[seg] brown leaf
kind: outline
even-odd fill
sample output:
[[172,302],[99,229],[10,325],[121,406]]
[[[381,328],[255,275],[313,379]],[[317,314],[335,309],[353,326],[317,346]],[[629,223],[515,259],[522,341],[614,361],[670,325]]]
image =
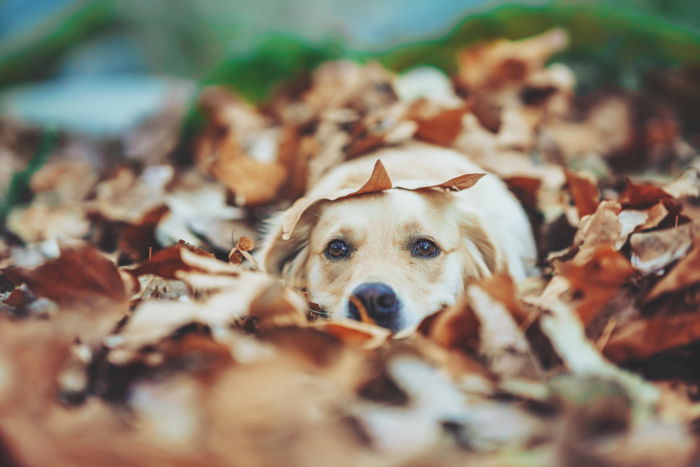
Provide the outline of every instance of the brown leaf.
[[348,158],[354,158],[371,151],[377,149],[385,144],[385,136],[384,132],[371,131],[365,122],[361,122],[358,126],[354,128],[350,135],[350,142],[345,146],[344,151]]
[[671,211],[667,208],[667,204],[672,204],[671,200],[667,199],[663,199],[643,211],[647,216],[647,220],[635,229],[637,231],[642,231],[654,228],[658,226],[667,218]]
[[628,179],[625,188],[620,195],[619,200],[623,208],[640,209],[648,208],[664,199],[673,199],[673,197],[660,188],[650,183],[644,184],[637,184]]
[[125,303],[126,299],[124,284],[115,264],[89,245],[81,245],[75,246],[61,245],[60,257],[50,260],[33,269],[14,267],[7,268],[3,272],[7,278],[17,285],[24,283],[38,296],[47,298],[61,305],[93,302],[97,299],[104,299],[119,303]]
[[685,254],[692,246],[694,236],[700,229],[692,223],[688,223],[673,228],[633,234],[630,238],[630,243],[633,254],[631,260],[635,268],[647,274],[664,268]]
[[613,245],[619,248],[625,239],[621,239],[622,235],[622,226],[619,219],[621,208],[617,202],[611,201],[603,201],[598,206],[595,213],[588,217],[582,219],[579,225],[579,228],[574,239],[574,246],[578,246],[579,250],[574,259],[577,264],[582,264],[588,261],[600,246]]
[[159,222],[170,212],[167,206],[162,205],[154,208],[147,212],[139,219],[131,224],[124,225],[120,233],[118,240],[118,248],[131,258],[134,261],[140,261],[147,258],[150,250],[157,246],[156,233],[156,228]]
[[451,147],[456,139],[462,131],[462,118],[467,109],[459,108],[457,109],[445,109],[430,117],[415,117],[414,120],[418,125],[416,132],[416,138],[427,142],[446,147]]
[[367,182],[365,182],[361,188],[350,193],[339,192],[332,196],[314,199],[308,198],[300,198],[285,212],[282,224],[281,237],[284,241],[290,238],[296,225],[306,211],[314,205],[321,202],[328,201],[334,201],[371,193],[375,193],[394,188],[416,191],[435,189],[444,189],[452,191],[458,191],[470,188],[472,186],[485,175],[484,173],[466,174],[438,184],[432,185],[409,188],[405,188],[400,186],[392,186],[392,182],[379,158],[375,164],[371,175]]
[[44,192],[50,192],[56,204],[76,204],[87,198],[94,187],[98,177],[94,169],[88,163],[77,160],[54,160],[43,167],[31,177],[30,183],[32,191],[36,194]]
[[518,325],[521,325],[529,319],[529,314],[518,298],[518,290],[511,276],[504,273],[500,273],[483,279],[478,282],[479,287],[483,289],[494,299],[498,302],[504,305],[516,321]]
[[259,293],[259,295],[252,300],[247,315],[255,320],[255,325],[256,331],[263,331],[274,328],[290,326],[305,326],[308,322],[306,315],[306,303],[299,295],[287,288],[283,287],[281,282],[275,282],[271,281],[269,285]]
[[250,251],[254,249],[255,245],[254,241],[250,238],[245,236],[241,236],[237,243],[237,246],[240,250],[245,251]]
[[26,207],[19,207],[12,210],[7,220],[7,228],[27,243],[40,242],[45,240],[58,238],[79,239],[87,235],[90,229],[90,225],[85,215],[85,211],[78,204],[68,204],[61,206],[54,206],[41,200],[37,200]]
[[167,185],[172,179],[174,175],[174,168],[170,166],[153,166],[145,168],[141,174],[137,174],[131,169],[124,167],[119,167],[109,178],[98,183],[95,189],[96,193],[95,198],[87,202],[86,206],[90,211],[95,212],[110,220],[136,223],[151,211],[162,205]]
[[[532,354],[532,350],[523,330],[520,326],[516,319],[514,312],[524,318],[523,311],[513,311],[507,308],[506,304],[501,302],[481,287],[480,282],[469,286],[466,291],[469,300],[470,306],[480,323],[480,338],[478,354],[488,362],[490,370],[502,377],[536,377],[539,372],[539,367]],[[514,297],[504,297],[509,301],[513,301]],[[496,284],[490,283],[491,288]],[[497,294],[503,296],[502,292]]]
[[156,253],[147,261],[133,268],[127,270],[136,277],[147,274],[153,274],[168,279],[177,279],[177,272],[190,270],[203,271],[198,265],[188,264],[181,253],[183,249],[187,250],[201,256],[214,259],[214,255],[201,249],[188,244],[183,241],[178,242],[178,243]]
[[685,313],[680,315],[670,316],[661,316],[635,321],[613,333],[604,349],[604,353],[607,357],[616,362],[621,362],[632,359],[648,358],[660,352],[687,344],[700,339],[700,315],[696,313]]
[[519,201],[526,207],[531,208],[537,208],[538,204],[538,192],[542,184],[542,180],[536,177],[524,176],[512,176],[504,179],[510,190],[514,192]]
[[244,258],[249,260],[252,265],[256,268],[258,268],[257,262],[249,252],[255,247],[253,240],[246,236],[242,236],[228,254],[228,259],[230,263],[238,265],[242,264]]
[[361,188],[356,191],[344,196],[347,197],[376,192],[387,190],[392,188],[392,182],[387,172],[380,159],[378,159],[375,163],[374,167],[369,179]]
[[256,205],[270,202],[275,199],[287,176],[285,167],[278,163],[262,162],[246,156],[224,151],[211,166],[211,173],[235,194],[237,205]]
[[610,246],[599,246],[584,264],[564,263],[558,266],[559,273],[566,278],[572,286],[570,290],[575,304],[576,311],[585,325],[591,322],[612,297],[618,292],[619,287],[625,283],[634,274],[634,270],[627,259]]
[[469,188],[476,184],[482,177],[486,175],[485,173],[475,173],[473,174],[465,174],[454,178],[442,183],[438,184],[414,189],[415,191],[419,191],[435,189],[444,189],[450,191],[461,191]]
[[694,239],[694,246],[690,252],[678,262],[674,268],[658,282],[648,295],[644,298],[647,302],[664,294],[677,291],[700,282],[700,237]]
[[454,348],[468,354],[473,354],[478,350],[480,341],[480,321],[471,308],[467,300],[465,299],[456,304],[427,317],[419,326],[419,332],[438,344],[447,348]]
[[375,349],[386,343],[391,334],[387,329],[377,326],[352,320],[334,320],[332,321],[319,321],[314,326],[320,328],[325,332],[338,338],[342,341],[348,344],[365,349]]
[[120,338],[114,346],[109,360],[121,364],[130,361],[143,346],[157,343],[182,327],[192,323],[198,323],[209,327],[213,332],[229,329],[236,321],[245,316],[254,317],[261,327],[265,329],[282,326],[301,325],[306,324],[305,301],[289,289],[283,288],[278,280],[265,274],[243,271],[236,275],[224,274],[232,269],[230,265],[198,255],[191,257],[192,253],[184,251],[189,262],[198,258],[208,262],[215,261],[221,264],[222,270],[220,274],[189,271],[182,271],[179,275],[184,282],[196,289],[204,292],[205,299],[198,301],[153,300],[142,302],[134,311],[130,319],[119,332]]
[[567,187],[577,209],[580,218],[595,212],[599,202],[599,192],[597,186],[588,178],[565,168],[564,171],[567,182]]
[[515,41],[500,40],[472,47],[461,53],[458,59],[458,76],[462,84],[469,89],[497,89],[525,79],[529,73],[542,69],[545,62],[552,54],[561,50],[568,45],[568,34],[562,29],[553,29],[535,36]]

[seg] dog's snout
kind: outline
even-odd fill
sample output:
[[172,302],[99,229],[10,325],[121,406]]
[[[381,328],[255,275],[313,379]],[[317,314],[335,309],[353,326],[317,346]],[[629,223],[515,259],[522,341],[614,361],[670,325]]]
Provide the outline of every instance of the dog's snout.
[[[392,329],[397,329],[399,325],[399,317],[400,303],[396,294],[392,288],[385,284],[381,283],[365,283],[360,285],[352,291],[352,296],[359,301],[370,319],[377,324]],[[362,320],[361,312],[351,299],[349,305],[350,313],[350,317],[357,320]]]

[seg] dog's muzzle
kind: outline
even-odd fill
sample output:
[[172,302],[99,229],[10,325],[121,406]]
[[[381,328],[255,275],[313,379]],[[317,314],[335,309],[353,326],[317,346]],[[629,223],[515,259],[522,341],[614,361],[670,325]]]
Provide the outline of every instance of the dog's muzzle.
[[[363,313],[366,313],[368,319],[378,325],[395,331],[401,328],[400,315],[401,303],[393,289],[387,285],[382,283],[364,283],[355,288],[352,294],[351,299],[348,304],[349,317],[359,321],[363,321]],[[358,309],[363,306],[363,310]]]

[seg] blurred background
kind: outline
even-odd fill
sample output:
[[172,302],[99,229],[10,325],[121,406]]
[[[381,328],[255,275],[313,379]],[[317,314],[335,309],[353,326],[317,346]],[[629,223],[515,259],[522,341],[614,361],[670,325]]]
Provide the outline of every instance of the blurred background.
[[71,131],[100,136],[118,135],[169,104],[186,103],[201,84],[216,83],[231,85],[252,102],[262,101],[280,83],[325,59],[345,56],[360,59],[376,59],[393,69],[400,70],[427,63],[450,71],[457,49],[477,41],[496,37],[521,38],[557,25],[567,26],[572,35],[572,48],[555,59],[569,63],[577,74],[580,94],[605,86],[620,86],[634,90],[642,87],[649,72],[691,63],[700,57],[700,2],[693,0],[526,1],[444,0],[432,3],[419,0],[308,0],[293,2],[282,0],[233,1],[221,0],[33,0],[0,0],[0,112],[5,116],[36,126],[53,125]]

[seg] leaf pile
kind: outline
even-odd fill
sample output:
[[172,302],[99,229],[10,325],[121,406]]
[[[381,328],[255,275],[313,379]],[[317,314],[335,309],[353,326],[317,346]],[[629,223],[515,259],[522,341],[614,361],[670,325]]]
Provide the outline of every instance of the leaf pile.
[[[220,88],[208,88],[200,98],[208,122],[195,147],[190,168],[168,163],[167,157],[109,157],[108,148],[76,142],[67,135],[45,165],[31,177],[32,202],[10,211],[0,241],[0,461],[4,465],[464,465],[690,465],[696,463],[700,343],[699,157],[689,142],[694,140],[672,103],[610,90],[581,99],[574,96],[575,75],[562,64],[547,64],[550,56],[568,45],[565,31],[555,30],[521,41],[495,41],[462,51],[454,78],[424,67],[397,77],[375,63],[329,62],[317,68],[309,82],[289,87],[258,109]],[[412,139],[455,148],[504,178],[529,212],[539,246],[542,276],[517,284],[502,274],[471,284],[458,304],[426,317],[414,333],[395,336],[372,324],[326,319],[298,292],[259,270],[251,253],[261,220],[276,210],[287,208],[330,168],[346,160]],[[6,122],[0,148],[10,167],[21,168],[23,131]]]

